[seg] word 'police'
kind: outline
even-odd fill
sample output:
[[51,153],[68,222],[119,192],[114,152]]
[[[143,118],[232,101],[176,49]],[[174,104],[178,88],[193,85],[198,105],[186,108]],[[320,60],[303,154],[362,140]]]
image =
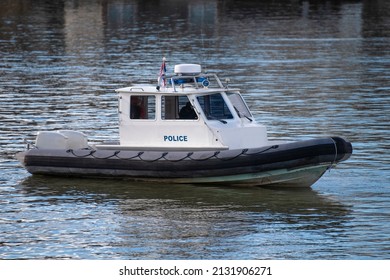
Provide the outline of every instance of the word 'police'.
[[167,141],[172,142],[187,142],[188,140],[187,136],[185,135],[176,135],[178,136],[172,135],[174,136],[170,135],[165,135],[164,137],[164,141],[167,142]]

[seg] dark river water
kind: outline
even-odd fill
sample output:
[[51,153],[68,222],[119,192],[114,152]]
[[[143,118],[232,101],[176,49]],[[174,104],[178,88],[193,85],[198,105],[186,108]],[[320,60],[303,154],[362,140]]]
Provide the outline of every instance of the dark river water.
[[[217,0],[202,1],[96,0],[0,0],[0,259],[390,259],[390,1],[310,1],[251,1]],[[32,176],[21,167],[14,156],[25,148],[24,139],[33,139],[39,130],[75,129],[84,132],[92,140],[117,139],[117,98],[114,90],[135,83],[155,83],[163,55],[168,58],[168,72],[178,63],[200,63],[210,72],[217,72],[222,79],[229,77],[233,85],[241,88],[256,120],[268,126],[270,139],[299,140],[328,135],[343,136],[353,143],[354,153],[350,159],[328,172],[310,189],[295,190],[212,186],[142,184],[118,180],[69,179]]]

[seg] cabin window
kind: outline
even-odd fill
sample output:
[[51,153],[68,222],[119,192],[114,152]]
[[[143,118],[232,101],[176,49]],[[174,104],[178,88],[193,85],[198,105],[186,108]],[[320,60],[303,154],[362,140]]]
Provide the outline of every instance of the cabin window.
[[192,120],[199,119],[189,100],[187,96],[162,96],[161,103],[161,118],[164,120],[178,120],[176,119],[185,120]]
[[235,110],[241,119],[242,118],[246,118],[250,119],[252,116],[247,106],[242,97],[239,93],[235,92],[228,92],[227,95]]
[[156,105],[156,100],[155,96],[136,95],[132,95],[130,98],[130,118],[133,119],[155,119]]
[[234,118],[230,111],[221,94],[219,92],[218,94],[199,96],[197,99],[207,119],[214,119],[218,120],[223,119],[230,119]]

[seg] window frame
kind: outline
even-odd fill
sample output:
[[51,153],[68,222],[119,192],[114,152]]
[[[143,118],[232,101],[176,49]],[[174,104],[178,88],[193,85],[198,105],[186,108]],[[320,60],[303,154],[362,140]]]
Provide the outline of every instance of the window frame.
[[133,94],[129,96],[130,101],[129,112],[129,118],[132,120],[136,120],[151,121],[156,120],[157,110],[157,99],[155,95],[145,94],[146,95],[140,94]]

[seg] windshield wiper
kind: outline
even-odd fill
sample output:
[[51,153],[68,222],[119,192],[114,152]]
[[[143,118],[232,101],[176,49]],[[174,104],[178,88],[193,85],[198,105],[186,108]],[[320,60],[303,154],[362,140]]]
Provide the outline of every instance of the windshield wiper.
[[236,112],[241,119],[242,116],[246,118],[250,121],[252,122],[254,120],[252,119],[246,115],[241,113],[235,106],[233,106]]
[[209,115],[207,115],[207,119],[213,120],[217,120],[224,124],[228,124],[226,123],[228,122],[222,119],[219,119],[213,116]]

